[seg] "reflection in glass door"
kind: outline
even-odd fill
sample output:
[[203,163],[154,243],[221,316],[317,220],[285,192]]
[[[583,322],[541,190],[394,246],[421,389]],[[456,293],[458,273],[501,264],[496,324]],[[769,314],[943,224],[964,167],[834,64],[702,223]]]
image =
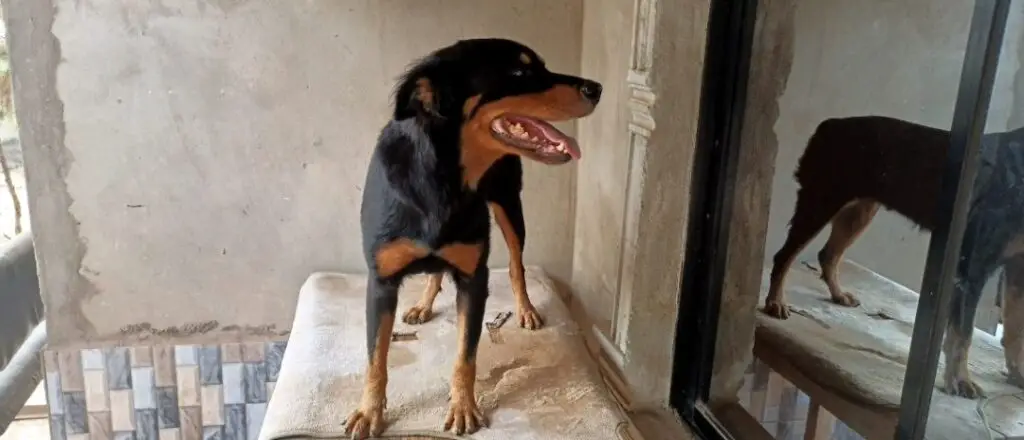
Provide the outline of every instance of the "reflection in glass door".
[[[715,3],[709,37],[701,131],[690,237],[707,237],[687,247],[677,348],[676,403],[687,417],[714,433],[716,424],[735,435],[755,429],[779,439],[979,439],[1024,437],[1024,401],[1020,398],[1024,345],[1024,277],[1017,272],[1016,222],[1024,234],[1024,136],[1015,141],[1024,95],[1024,77],[1017,59],[1024,50],[1024,2],[928,0],[849,2],[834,0],[765,0]],[[946,355],[940,367],[940,343],[947,325]],[[1005,400],[985,401],[989,388]]]

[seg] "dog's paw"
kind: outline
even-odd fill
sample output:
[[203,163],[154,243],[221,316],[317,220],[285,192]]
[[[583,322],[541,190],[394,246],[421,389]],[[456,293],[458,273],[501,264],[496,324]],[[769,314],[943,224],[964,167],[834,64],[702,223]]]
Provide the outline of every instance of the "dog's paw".
[[371,437],[379,437],[383,432],[386,426],[383,415],[383,404],[373,408],[365,409],[362,408],[353,412],[346,421],[345,433],[350,435],[352,440],[362,440]]
[[460,399],[452,399],[450,402],[449,410],[444,423],[444,431],[450,431],[455,435],[472,434],[482,427],[486,427],[488,422],[479,409],[475,401],[470,398],[464,398]]
[[951,395],[971,399],[977,399],[985,396],[983,389],[975,382],[968,377],[961,378],[955,376],[946,379],[946,392]]
[[1010,369],[1008,372],[1008,382],[1013,385],[1018,387],[1024,389],[1024,371],[1017,369]]
[[402,320],[407,324],[414,325],[426,323],[432,318],[432,309],[417,305],[416,305],[407,310],[404,314]]
[[788,305],[784,303],[780,302],[768,301],[763,309],[763,312],[768,315],[775,318],[785,320],[789,318],[790,312]]
[[524,307],[519,307],[516,314],[520,327],[530,330],[535,330],[541,328],[544,324],[543,319],[533,306],[529,305]]
[[847,292],[843,292],[831,299],[836,304],[847,307],[857,307],[862,303],[852,294]]

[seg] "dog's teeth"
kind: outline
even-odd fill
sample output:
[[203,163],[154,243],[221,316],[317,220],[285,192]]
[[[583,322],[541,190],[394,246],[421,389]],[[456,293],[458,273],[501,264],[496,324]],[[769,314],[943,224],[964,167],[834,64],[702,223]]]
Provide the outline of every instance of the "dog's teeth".
[[531,137],[530,140],[534,142],[538,142],[540,140],[535,136],[533,137]]

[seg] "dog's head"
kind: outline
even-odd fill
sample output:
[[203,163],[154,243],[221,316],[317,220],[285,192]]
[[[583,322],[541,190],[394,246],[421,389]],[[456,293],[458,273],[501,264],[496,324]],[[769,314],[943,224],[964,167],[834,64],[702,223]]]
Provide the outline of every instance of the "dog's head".
[[532,49],[514,41],[502,39],[463,40],[435,52],[416,63],[398,84],[394,120],[414,118],[429,132],[458,129],[458,143],[465,167],[473,166],[465,162],[488,162],[509,153],[548,164],[561,164],[580,157],[581,153],[576,140],[553,127],[550,123],[583,117],[592,113],[601,96],[602,86],[594,81],[548,71],[544,62]]

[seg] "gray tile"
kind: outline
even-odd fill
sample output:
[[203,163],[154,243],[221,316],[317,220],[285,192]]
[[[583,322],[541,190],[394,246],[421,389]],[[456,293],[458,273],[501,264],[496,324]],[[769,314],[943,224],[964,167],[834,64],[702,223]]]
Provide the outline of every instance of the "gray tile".
[[239,363],[223,363],[222,370],[224,404],[242,404],[246,403],[245,390],[245,376],[243,364]]
[[281,366],[283,356],[286,346],[286,342],[268,342],[266,347],[265,360],[266,376],[267,374],[268,381],[277,381]]
[[133,400],[134,408],[139,409],[156,409],[156,402],[153,367],[137,367],[131,369]]
[[67,436],[66,433],[64,415],[54,414],[49,417],[50,433],[52,440],[66,440]]
[[81,351],[81,362],[83,370],[101,370],[105,368],[105,365],[103,351],[99,349],[85,349]]
[[225,405],[225,412],[224,440],[247,440],[246,431],[246,409],[245,405]]
[[88,422],[86,401],[84,392],[67,392],[63,393],[64,413],[66,429],[68,434],[75,434],[88,433]]
[[108,388],[112,390],[125,390],[132,389],[130,360],[128,348],[124,347],[106,349],[104,352]]
[[180,346],[175,346],[175,361],[176,365],[198,365],[196,346],[190,345],[182,345]]
[[209,427],[203,427],[203,440],[224,440],[224,426],[211,426]]
[[246,420],[247,440],[258,440],[259,432],[266,413],[267,404],[263,403],[257,404],[246,404]]
[[175,428],[180,426],[180,421],[179,410],[177,400],[177,389],[173,387],[156,388],[157,404],[158,425],[160,429]]
[[266,384],[267,378],[265,367],[262,363],[246,363],[244,367],[245,403],[263,403],[267,402]]
[[52,372],[47,372],[46,377],[45,384],[47,392],[47,404],[50,410],[50,413],[55,415],[62,414],[64,410],[63,395],[61,388],[61,384],[59,372],[54,371]]
[[131,431],[124,431],[120,432],[115,432],[112,440],[136,440],[135,432]]
[[157,424],[157,417],[155,409],[135,409],[136,423],[136,440],[159,440],[158,438],[159,432]]
[[217,385],[222,384],[222,376],[220,354],[220,350],[218,346],[204,346],[199,349],[199,357],[200,381],[201,385]]

